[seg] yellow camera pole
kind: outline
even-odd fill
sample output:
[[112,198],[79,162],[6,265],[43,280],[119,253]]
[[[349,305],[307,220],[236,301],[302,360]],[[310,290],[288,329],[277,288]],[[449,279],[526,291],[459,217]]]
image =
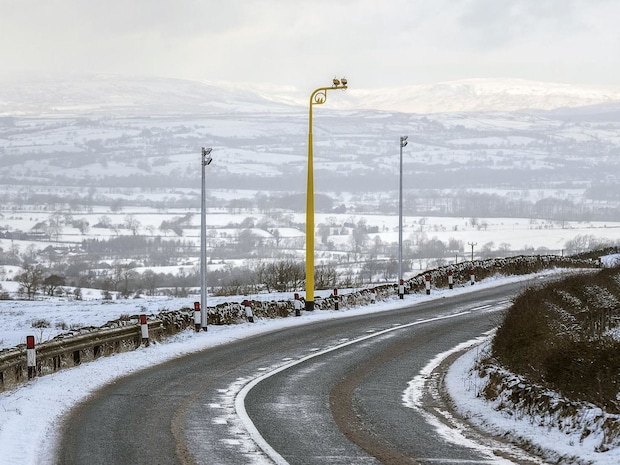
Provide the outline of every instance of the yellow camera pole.
[[306,215],[306,284],[305,309],[308,311],[314,311],[314,190],[313,167],[313,142],[312,129],[313,121],[312,117],[313,113],[313,105],[319,105],[325,103],[327,96],[327,91],[334,89],[347,89],[347,79],[343,78],[339,80],[334,78],[332,87],[322,87],[313,91],[310,97],[309,112],[308,155],[307,182]]

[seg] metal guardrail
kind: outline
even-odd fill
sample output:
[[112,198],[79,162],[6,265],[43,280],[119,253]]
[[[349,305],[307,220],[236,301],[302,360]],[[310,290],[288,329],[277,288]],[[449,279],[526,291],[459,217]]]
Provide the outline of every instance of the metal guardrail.
[[[109,355],[116,353],[134,350],[144,344],[140,324],[132,324],[115,328],[107,328],[80,335],[68,337],[62,337],[36,345],[36,364],[34,371],[35,376],[46,375]],[[28,381],[29,377],[27,349],[24,345],[16,348],[0,353],[0,392],[13,388]],[[149,340],[160,340],[167,331],[162,320],[148,322]]]

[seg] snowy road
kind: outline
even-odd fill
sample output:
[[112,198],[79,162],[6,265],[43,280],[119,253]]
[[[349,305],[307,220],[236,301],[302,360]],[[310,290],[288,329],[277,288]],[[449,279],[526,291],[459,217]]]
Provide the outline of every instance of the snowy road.
[[[433,463],[462,463],[466,459],[479,463],[512,463],[497,461],[489,451],[448,444],[415,410],[402,407],[402,395],[408,383],[436,354],[481,334],[493,326],[488,307],[479,305],[480,298],[503,301],[522,285],[516,284],[459,297],[442,299],[410,308],[312,324],[270,333],[238,341],[184,357],[116,381],[71,413],[59,447],[58,463],[107,463],[210,464],[260,464],[273,463],[256,444],[237,414],[235,399],[244,386],[261,375],[267,377],[247,393],[245,407],[276,461],[293,464],[380,463],[371,456],[378,455],[384,463],[392,463],[387,458],[394,456]],[[265,375],[288,364],[287,369],[270,376]],[[334,422],[329,401],[340,421]],[[358,422],[346,421],[347,415]]]
[[426,413],[417,409],[403,408],[403,394],[414,373],[418,373],[436,355],[483,334],[494,326],[496,312],[506,307],[507,295],[514,291],[515,287],[496,289],[465,298],[442,300],[374,318],[355,319],[347,324],[359,328],[360,337],[342,342],[275,373],[257,384],[246,396],[247,411],[261,434],[274,450],[276,462],[300,465],[343,464],[461,464],[465,463],[488,464],[531,464],[540,462],[528,459],[523,452],[499,443],[497,448],[463,442],[452,442],[437,434],[436,424],[428,424]]

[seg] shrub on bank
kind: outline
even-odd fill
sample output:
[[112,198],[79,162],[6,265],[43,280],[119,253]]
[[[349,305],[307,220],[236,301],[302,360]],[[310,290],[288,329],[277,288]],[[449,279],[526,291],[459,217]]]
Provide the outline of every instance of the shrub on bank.
[[595,274],[577,275],[533,289],[529,289],[516,298],[501,323],[492,342],[492,357],[501,365],[531,382],[551,389],[572,400],[587,401],[611,413],[620,413],[620,296],[620,268],[603,269]]

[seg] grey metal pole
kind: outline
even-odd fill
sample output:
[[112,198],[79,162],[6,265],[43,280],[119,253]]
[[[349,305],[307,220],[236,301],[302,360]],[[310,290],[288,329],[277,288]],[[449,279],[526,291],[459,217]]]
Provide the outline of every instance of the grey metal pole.
[[476,243],[469,243],[467,244],[471,246],[471,259],[472,263],[474,259],[474,246],[478,244]]
[[201,283],[201,326],[204,331],[207,331],[208,327],[207,310],[207,267],[206,244],[206,194],[205,171],[206,166],[211,163],[212,159],[210,155],[212,149],[202,147],[202,178],[201,201]]
[[403,211],[402,213],[403,205],[403,147],[407,145],[407,136],[400,136],[400,157],[399,180],[399,237],[398,260],[398,283],[399,295],[402,299],[403,272],[402,261],[402,255],[403,241],[402,237],[403,231]]

